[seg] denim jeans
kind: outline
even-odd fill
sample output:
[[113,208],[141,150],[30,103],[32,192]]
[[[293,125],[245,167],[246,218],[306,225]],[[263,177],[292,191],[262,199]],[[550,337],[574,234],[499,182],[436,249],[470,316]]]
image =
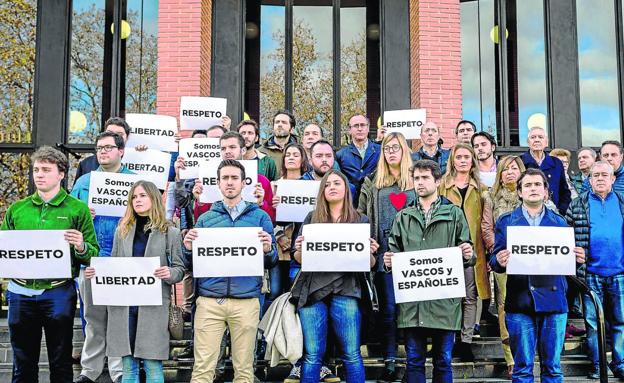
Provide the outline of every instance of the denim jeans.
[[74,283],[68,283],[62,286],[44,291],[41,295],[31,297],[7,291],[7,296],[9,308],[8,317],[11,345],[14,353],[12,383],[29,383],[38,382],[38,367],[42,334],[42,327],[45,332],[46,343],[50,368],[50,383],[62,383],[71,382],[73,377],[72,362],[72,348],[73,324],[77,297]]
[[123,357],[123,372],[122,383],[139,383],[140,369],[141,362],[142,362],[146,377],[145,383],[164,383],[164,377],[162,361],[158,360],[144,359],[139,359],[129,355]]
[[454,331],[427,328],[411,327],[413,328],[405,328],[406,368],[406,383],[426,383],[426,377],[425,365],[427,346],[427,338],[432,337],[433,368],[433,383],[452,383],[453,379],[453,375],[451,363],[455,335]]
[[[606,319],[610,325],[610,329],[612,349],[612,361],[610,365],[612,371],[624,371],[624,273],[610,277],[601,277],[595,274],[587,273],[586,278],[586,282],[589,288],[597,294],[602,304]],[[589,350],[589,356],[595,368],[598,369],[599,359],[597,336],[597,317],[595,309],[589,296],[584,295],[585,315],[587,334],[587,342]]]
[[523,383],[534,382],[533,370],[536,345],[539,353],[541,372],[541,383],[547,383],[564,382],[560,362],[560,357],[565,338],[565,330],[567,319],[567,313],[546,314],[538,313],[530,315],[522,313],[508,313],[506,315],[506,322],[510,337],[510,345],[515,363],[512,376],[513,383]]
[[363,383],[365,379],[364,365],[360,350],[361,313],[359,307],[359,302],[356,298],[337,295],[333,295],[322,301],[317,302],[299,309],[300,320],[302,326],[304,347],[303,366],[301,376],[301,383],[318,383],[320,371],[327,345],[328,323],[331,319],[332,326],[342,353],[342,358],[346,372],[346,382],[351,383]]
[[381,341],[384,347],[384,354],[383,356],[386,361],[395,360],[397,355],[397,341],[396,306],[393,283],[392,273],[379,272],[375,274],[375,280],[380,296],[380,317],[382,326]]

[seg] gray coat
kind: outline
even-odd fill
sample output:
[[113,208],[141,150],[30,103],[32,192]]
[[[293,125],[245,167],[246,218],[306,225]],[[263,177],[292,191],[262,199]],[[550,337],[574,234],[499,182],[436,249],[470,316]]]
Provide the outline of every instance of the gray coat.
[[[166,245],[169,249],[172,261],[170,266],[171,278],[162,281],[162,306],[140,306],[138,312],[138,320],[135,346],[133,356],[141,359],[164,360],[169,359],[169,341],[168,320],[171,291],[171,285],[182,280],[185,268],[181,256],[181,242],[179,229],[170,226],[168,233],[168,241]],[[131,355],[129,336],[129,308],[122,306],[108,306],[108,316],[106,342],[106,355],[112,357],[121,357]],[[160,266],[168,265],[165,249],[166,238],[164,233],[153,230],[149,236],[145,251],[145,257],[160,257]],[[125,237],[120,237],[117,230],[115,233],[111,257],[132,257],[133,242],[136,226],[133,226]]]

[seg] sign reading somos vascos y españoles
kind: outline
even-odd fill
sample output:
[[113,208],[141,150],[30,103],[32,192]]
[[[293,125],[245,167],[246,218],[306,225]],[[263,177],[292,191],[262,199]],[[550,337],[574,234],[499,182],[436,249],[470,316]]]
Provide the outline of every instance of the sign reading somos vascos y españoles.
[[71,256],[69,244],[64,238],[65,230],[8,230],[0,232],[0,241],[2,245],[0,249],[0,278],[33,279],[60,279],[71,278]]
[[395,253],[392,259],[392,274],[396,303],[402,303],[453,298],[461,298],[466,296],[462,253],[460,247],[452,247],[400,253]]
[[95,209],[96,215],[105,216],[122,217],[127,207],[129,191],[136,181],[143,180],[143,176],[135,174],[130,174],[103,172],[96,171],[90,173],[90,181],[88,206]]
[[186,139],[181,139],[179,147],[179,156],[184,158],[185,169],[180,169],[179,174],[180,179],[191,179],[198,178],[200,165],[203,161],[212,161],[221,162],[220,144],[218,138],[190,138]]

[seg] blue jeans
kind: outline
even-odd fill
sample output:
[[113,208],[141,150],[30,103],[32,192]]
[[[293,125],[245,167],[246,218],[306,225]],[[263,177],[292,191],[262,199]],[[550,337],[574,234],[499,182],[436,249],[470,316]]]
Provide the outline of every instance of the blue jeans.
[[425,365],[427,346],[427,338],[432,337],[433,368],[433,383],[452,383],[453,377],[451,362],[455,335],[454,331],[426,328],[413,327],[411,328],[405,328],[406,368],[406,379],[407,383],[426,383],[426,377]]
[[351,383],[365,383],[365,374],[363,362],[360,352],[360,344],[361,317],[358,298],[334,295],[325,300],[317,302],[299,309],[300,320],[302,326],[304,347],[303,366],[301,376],[301,383],[318,383],[320,372],[327,343],[328,324],[330,317],[333,329],[342,352],[342,358],[346,372],[346,382]]
[[567,319],[567,313],[546,314],[538,313],[531,315],[520,313],[506,313],[506,321],[513,358],[515,362],[512,377],[514,383],[534,382],[533,370],[536,344],[539,352],[541,372],[541,383],[547,383],[564,382],[560,362],[560,357],[565,338],[565,331]]
[[380,317],[383,330],[381,334],[382,339],[381,340],[384,347],[384,359],[387,361],[396,359],[397,353],[397,341],[396,306],[393,283],[392,273],[379,272],[375,274],[376,284],[380,293],[380,306],[381,308]]
[[123,372],[122,383],[140,383],[139,376],[141,362],[142,362],[146,377],[145,383],[164,383],[164,377],[162,361],[158,360],[143,359],[139,359],[132,356],[125,356],[122,358],[123,366]]
[[14,353],[12,383],[29,383],[38,382],[38,366],[42,333],[42,327],[45,332],[46,343],[50,368],[50,383],[62,383],[71,382],[73,377],[72,362],[72,348],[73,324],[77,297],[74,283],[68,283],[62,286],[44,291],[41,295],[31,297],[10,292],[6,292],[9,308],[8,317],[11,345]]
[[[612,277],[601,277],[595,274],[587,273],[586,278],[586,282],[589,288],[597,294],[602,304],[606,319],[610,325],[610,329],[612,348],[612,360],[610,367],[612,371],[624,371],[624,274],[620,274]],[[599,359],[597,336],[597,314],[589,296],[584,295],[585,316],[587,333],[587,341],[589,352],[589,356],[595,368],[598,369]]]

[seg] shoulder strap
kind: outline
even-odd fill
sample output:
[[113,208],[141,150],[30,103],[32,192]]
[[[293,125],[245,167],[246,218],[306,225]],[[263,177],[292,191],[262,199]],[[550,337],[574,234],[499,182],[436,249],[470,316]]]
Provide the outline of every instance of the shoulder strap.
[[168,266],[171,267],[172,263],[171,254],[170,250],[168,246],[169,232],[169,227],[167,227],[165,234],[165,239],[166,241],[165,246],[165,250],[167,261]]

